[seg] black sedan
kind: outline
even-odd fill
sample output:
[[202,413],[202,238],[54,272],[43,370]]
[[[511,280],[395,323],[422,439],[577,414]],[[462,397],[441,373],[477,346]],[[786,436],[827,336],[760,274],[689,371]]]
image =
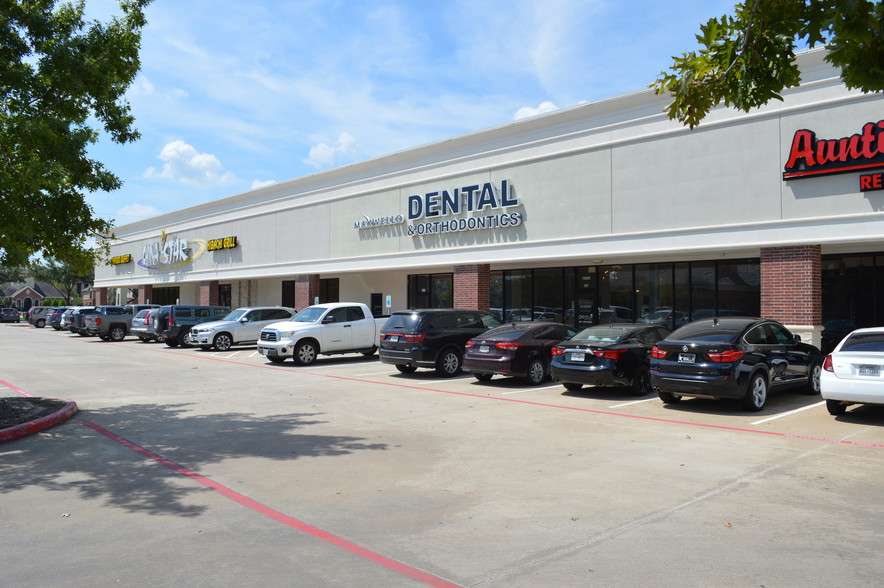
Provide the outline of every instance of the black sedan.
[[551,377],[569,390],[578,390],[584,385],[603,387],[627,387],[640,397],[652,392],[648,370],[650,352],[654,345],[669,334],[670,330],[660,325],[624,323],[614,323],[590,327],[580,332],[570,339],[557,345],[552,351]]
[[819,348],[804,343],[781,324],[770,319],[725,317],[706,319],[690,323],[678,329],[654,347],[651,360],[651,378],[653,386],[664,403],[676,403],[684,396],[707,398],[739,398],[747,411],[760,411],[764,406],[770,389],[798,388],[809,394],[818,394],[822,357]]
[[518,322],[504,325],[494,328],[467,342],[463,359],[463,370],[474,374],[476,378],[482,381],[490,380],[495,375],[522,377],[530,386],[540,384],[548,375],[551,348],[561,341],[575,335],[575,329],[564,324],[547,322]]

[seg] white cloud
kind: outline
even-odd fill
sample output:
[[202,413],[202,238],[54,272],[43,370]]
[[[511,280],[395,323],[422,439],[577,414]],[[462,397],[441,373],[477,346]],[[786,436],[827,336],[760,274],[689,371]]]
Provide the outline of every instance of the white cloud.
[[302,162],[318,168],[329,167],[350,161],[357,152],[355,139],[348,133],[342,132],[339,136],[337,145],[329,145],[325,143],[320,143],[310,148],[309,157],[302,160]]
[[536,107],[528,106],[524,106],[518,109],[514,115],[512,120],[518,120],[546,113],[559,109],[552,101],[544,101]]
[[272,180],[263,181],[257,180],[253,180],[249,190],[254,190],[272,185],[273,185],[279,182]]
[[140,220],[157,216],[163,212],[153,206],[137,203],[133,203],[124,206],[117,210],[114,216],[118,220],[125,222],[135,222]]
[[200,153],[192,146],[180,140],[176,140],[165,145],[161,151],[158,157],[165,162],[161,171],[157,171],[153,166],[144,171],[144,177],[169,179],[175,181],[194,186],[202,187],[226,185],[236,181],[236,177],[230,172],[226,172],[218,159],[213,154]]

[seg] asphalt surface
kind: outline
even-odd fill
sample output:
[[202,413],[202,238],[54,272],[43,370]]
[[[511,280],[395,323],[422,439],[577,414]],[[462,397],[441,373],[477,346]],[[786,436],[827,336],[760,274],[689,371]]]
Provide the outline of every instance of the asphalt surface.
[[623,392],[590,390],[572,394],[552,384],[532,388],[502,377],[483,384],[470,377],[445,380],[424,369],[408,377],[360,355],[323,358],[310,368],[268,363],[250,347],[222,353],[141,343],[130,338],[118,344],[12,323],[0,326],[0,396],[30,395],[75,400],[80,412],[59,425],[0,445],[0,577],[6,586],[447,586],[876,586],[884,574],[884,408],[852,406],[844,417],[830,417],[820,398],[785,392],[771,397],[764,412],[749,414],[727,401],[686,400],[669,408],[653,397],[636,399]]

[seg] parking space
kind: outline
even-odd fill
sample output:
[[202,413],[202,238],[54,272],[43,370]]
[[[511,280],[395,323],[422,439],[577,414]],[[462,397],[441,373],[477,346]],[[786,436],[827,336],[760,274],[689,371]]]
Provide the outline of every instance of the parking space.
[[0,328],[1,379],[31,394],[74,399],[82,412],[59,427],[0,446],[1,564],[11,585],[80,586],[113,583],[171,585],[185,580],[223,586],[257,582],[267,586],[366,585],[562,586],[585,585],[870,585],[883,573],[880,498],[884,485],[884,410],[858,406],[839,419],[829,416],[818,397],[787,393],[772,395],[762,413],[744,413],[737,403],[696,399],[666,406],[654,397],[637,398],[623,391],[585,388],[572,393],[552,384],[531,387],[508,377],[481,383],[470,375],[445,379],[426,369],[406,376],[372,358],[357,355],[322,357],[311,367],[270,363],[247,347],[221,352],[143,343],[130,339],[115,343],[6,324]]

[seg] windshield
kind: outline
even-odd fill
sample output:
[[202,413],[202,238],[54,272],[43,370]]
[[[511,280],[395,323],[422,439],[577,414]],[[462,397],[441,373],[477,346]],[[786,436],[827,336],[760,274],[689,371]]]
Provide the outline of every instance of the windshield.
[[310,323],[317,322],[328,309],[319,307],[308,307],[297,314],[290,320],[293,322],[301,322]]
[[583,341],[603,343],[610,343],[619,341],[625,335],[627,331],[623,329],[615,328],[595,327],[591,327],[580,332],[570,339],[573,341]]
[[230,321],[236,321],[240,319],[247,311],[244,309],[236,309],[228,314],[221,320]]

